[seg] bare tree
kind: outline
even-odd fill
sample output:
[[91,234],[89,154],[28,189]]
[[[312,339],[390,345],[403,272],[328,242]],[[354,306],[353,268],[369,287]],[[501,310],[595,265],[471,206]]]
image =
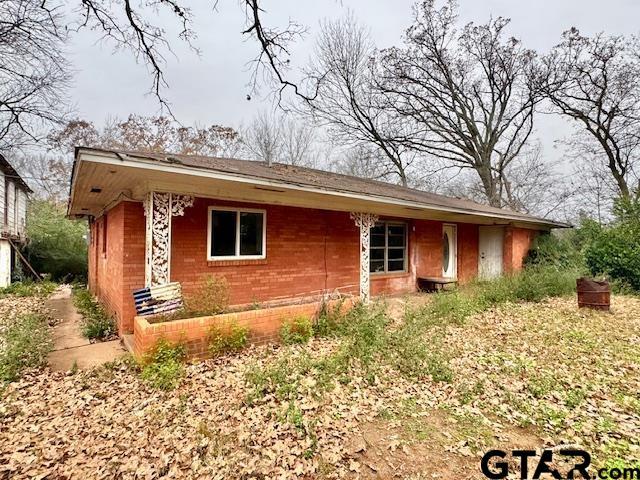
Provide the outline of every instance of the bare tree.
[[61,204],[67,199],[69,192],[69,178],[72,166],[72,160],[70,156],[61,154],[29,153],[19,152],[14,150],[10,155],[8,160],[26,181],[33,190],[37,197],[57,204]]
[[63,101],[69,81],[69,66],[65,59],[63,50],[67,37],[60,8],[46,8],[45,3],[28,0],[0,0],[0,150],[5,150],[38,141],[46,127],[62,121],[65,113]]
[[531,149],[521,155],[517,162],[512,162],[507,169],[504,181],[505,200],[506,206],[514,210],[528,213],[543,217],[564,217],[565,213],[562,209],[568,200],[572,198],[576,193],[575,189],[568,185],[566,179],[566,174],[562,174],[559,170],[560,166],[559,162],[549,162],[543,160],[541,144],[537,143],[533,145]]
[[282,154],[281,161],[288,164],[296,166],[306,166],[310,167],[317,166],[319,153],[315,147],[316,139],[316,131],[314,127],[298,119],[281,117],[280,137],[282,146]]
[[637,38],[611,37],[600,34],[593,37],[583,37],[576,28],[563,33],[563,41],[543,60],[548,72],[541,83],[541,87],[553,106],[553,111],[572,119],[580,126],[571,143],[573,150],[591,162],[600,162],[605,166],[617,186],[618,194],[624,197],[640,194],[638,171],[640,164],[640,75],[640,46]]
[[297,119],[282,114],[268,113],[262,110],[253,120],[247,128],[243,129],[242,137],[250,156],[257,160],[263,161],[269,164],[276,162],[302,166],[315,166],[319,154],[314,147],[315,140],[315,129]]
[[126,120],[108,119],[103,129],[98,129],[90,122],[79,119],[70,121],[61,129],[51,132],[48,139],[54,149],[65,152],[71,152],[74,146],[84,146],[165,153],[205,155],[226,157],[235,155],[242,147],[240,136],[233,128],[216,125],[201,127],[180,125],[169,117],[161,116],[150,117],[132,114]]
[[505,204],[507,177],[510,166],[526,148],[533,129],[534,110],[541,97],[532,86],[531,78],[536,71],[536,54],[532,51],[524,48],[516,38],[505,38],[509,20],[498,17],[483,25],[469,24],[457,31],[457,6],[454,0],[450,0],[441,9],[435,9],[434,0],[428,0],[416,5],[413,25],[406,31],[404,48],[383,49],[380,62],[379,88],[386,94],[388,101],[387,107],[394,109],[399,116],[412,119],[420,128],[404,138],[404,144],[412,148],[447,160],[456,167],[474,170],[481,182],[485,199],[490,205],[501,206]]
[[130,115],[126,120],[108,119],[103,128],[98,128],[91,122],[85,120],[77,119],[67,122],[64,126],[50,133],[47,140],[51,149],[47,154],[31,155],[18,158],[20,168],[32,181],[38,194],[46,199],[58,201],[67,197],[73,159],[71,154],[75,146],[80,146],[146,152],[204,155],[226,157],[233,157],[244,148],[239,135],[233,128],[216,125],[201,127],[186,127],[167,117],[162,116],[148,117],[137,115]]
[[339,173],[359,177],[383,181],[392,181],[394,176],[394,169],[389,167],[389,163],[379,161],[382,155],[377,149],[375,145],[363,143],[347,149],[340,152],[332,162],[332,168]]
[[375,159],[382,164],[374,169],[386,174],[393,172],[404,186],[408,185],[407,171],[415,157],[405,145],[404,138],[408,136],[411,122],[405,117],[399,117],[389,109],[386,96],[376,87],[375,48],[366,30],[358,24],[352,16],[336,21],[323,23],[316,48],[315,59],[307,70],[307,76],[316,90],[312,99],[305,102],[311,116],[328,128],[329,135],[338,143],[354,148],[351,152],[367,152],[372,149],[367,145],[373,145],[377,154]]
[[280,138],[281,134],[280,129],[281,125],[275,116],[262,111],[253,119],[248,128],[244,129],[242,134],[244,142],[251,156],[257,160],[264,161],[270,165],[274,162],[278,162],[281,155],[281,143]]

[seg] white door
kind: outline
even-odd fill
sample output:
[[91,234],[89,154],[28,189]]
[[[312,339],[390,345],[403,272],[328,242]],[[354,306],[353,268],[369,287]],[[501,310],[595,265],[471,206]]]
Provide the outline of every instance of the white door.
[[481,279],[488,279],[497,277],[502,274],[503,266],[503,257],[504,227],[482,226],[479,229],[479,257],[478,274]]
[[446,278],[457,278],[457,233],[455,225],[443,225],[443,233],[442,250],[443,254],[442,263],[443,267],[442,272],[442,276]]

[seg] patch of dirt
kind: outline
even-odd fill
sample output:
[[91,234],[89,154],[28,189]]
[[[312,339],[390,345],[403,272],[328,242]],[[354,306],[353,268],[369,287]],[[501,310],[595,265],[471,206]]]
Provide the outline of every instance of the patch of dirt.
[[[418,438],[407,430],[406,420],[390,421],[379,420],[361,425],[358,433],[347,442],[347,450],[359,465],[358,472],[353,477],[375,479],[412,478],[447,479],[453,478],[482,479],[486,478],[480,471],[480,460],[484,452],[490,449],[498,449],[508,452],[514,449],[525,449],[536,450],[542,448],[543,440],[530,429],[511,427],[504,428],[494,437],[483,452],[473,452],[467,448],[464,441],[458,441],[457,422],[446,413],[440,410],[432,410],[421,415],[421,430]],[[513,471],[518,471],[516,463],[511,459]]]

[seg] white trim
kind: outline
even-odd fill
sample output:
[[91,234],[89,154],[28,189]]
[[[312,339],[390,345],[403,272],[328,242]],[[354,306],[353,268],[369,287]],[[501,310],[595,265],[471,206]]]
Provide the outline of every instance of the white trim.
[[[127,155],[108,152],[101,152],[84,149],[80,149],[78,152],[74,177],[79,168],[81,157],[85,157],[83,161],[159,171],[181,175],[192,175],[200,177],[257,185],[276,187],[353,199],[399,206],[418,208],[420,210],[428,210],[499,219],[523,222],[528,224],[543,225],[551,228],[567,226],[566,224],[540,219],[529,219],[507,214],[482,212],[477,210],[426,204],[419,202],[402,200],[378,195],[353,193],[344,191],[331,190],[262,178],[216,171],[184,165],[176,166],[160,162],[156,160],[148,160],[141,158],[133,158]],[[74,187],[72,189],[69,207],[73,202]],[[75,178],[72,178],[72,187],[75,183]]]
[[[266,248],[267,212],[265,209],[242,208],[236,207],[214,206],[209,206],[207,210],[207,261],[252,260],[266,259]],[[212,224],[212,211],[229,211],[236,212],[236,236],[235,255],[231,256],[211,256]],[[263,217],[262,228],[262,255],[240,255],[240,213],[261,213]]]
[[443,237],[447,228],[451,229],[452,237],[452,241],[453,251],[450,250],[450,256],[452,256],[451,263],[452,261],[453,275],[446,276],[444,266],[443,264],[442,268],[442,276],[446,278],[457,279],[458,261],[458,246],[457,225],[449,223],[443,223],[442,228],[442,233]]

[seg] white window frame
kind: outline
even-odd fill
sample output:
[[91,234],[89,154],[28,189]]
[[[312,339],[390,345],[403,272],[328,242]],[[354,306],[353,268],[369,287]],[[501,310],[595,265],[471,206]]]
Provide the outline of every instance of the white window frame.
[[[383,224],[385,228],[385,247],[370,247],[370,251],[372,248],[384,250],[384,271],[374,272],[370,271],[370,276],[383,275],[387,275],[404,274],[408,273],[408,255],[409,249],[408,245],[409,241],[408,238],[409,226],[407,222],[390,220],[391,221],[383,220],[379,220],[375,225]],[[403,270],[395,270],[391,271],[387,270],[388,266],[388,252],[389,248],[388,241],[388,226],[404,226],[404,248]],[[394,249],[398,247],[390,247]]]
[[[267,212],[263,209],[258,209],[217,206],[209,206],[207,212],[208,217],[207,222],[207,261],[214,261],[237,260],[257,260],[266,258],[266,241],[267,219]],[[212,211],[221,211],[236,212],[236,236],[235,255],[223,256],[211,256],[212,228]],[[263,217],[262,240],[262,255],[240,255],[240,213],[261,213]]]

